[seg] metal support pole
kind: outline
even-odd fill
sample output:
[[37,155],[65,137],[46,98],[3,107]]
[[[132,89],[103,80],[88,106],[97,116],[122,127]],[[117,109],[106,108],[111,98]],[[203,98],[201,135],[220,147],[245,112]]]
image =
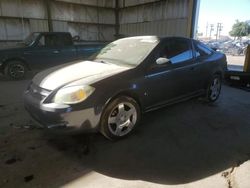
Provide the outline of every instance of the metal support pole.
[[53,25],[51,16],[50,1],[51,0],[44,0],[44,2],[46,6],[44,7],[46,7],[47,15],[48,24],[48,28],[50,32],[53,32]]
[[116,0],[115,3],[115,38],[118,39],[120,35],[119,32],[120,28],[119,17],[119,0]]

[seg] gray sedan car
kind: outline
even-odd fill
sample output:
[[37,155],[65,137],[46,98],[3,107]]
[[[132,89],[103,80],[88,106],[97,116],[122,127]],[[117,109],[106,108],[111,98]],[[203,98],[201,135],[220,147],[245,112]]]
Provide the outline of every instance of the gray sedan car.
[[226,58],[224,54],[214,51],[202,43],[198,41],[191,39],[179,37],[171,37],[161,38],[154,36],[139,36],[120,39],[109,44],[87,61],[80,61],[71,63],[67,66],[55,67],[42,72],[36,75],[25,92],[24,96],[26,109],[31,115],[46,128],[69,132],[77,130],[92,131],[99,131],[108,138],[113,139],[118,139],[128,135],[139,124],[141,115],[146,112],[153,110],[194,97],[203,96],[210,102],[216,101],[220,94],[222,77],[227,66]]

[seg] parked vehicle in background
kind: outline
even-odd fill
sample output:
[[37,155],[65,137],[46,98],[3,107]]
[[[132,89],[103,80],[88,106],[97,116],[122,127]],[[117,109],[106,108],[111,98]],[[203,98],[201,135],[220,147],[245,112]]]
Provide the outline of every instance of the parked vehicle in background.
[[39,70],[44,69],[69,62],[75,60],[84,59],[95,53],[102,48],[105,44],[101,43],[87,42],[80,44],[74,44],[71,34],[67,32],[35,32],[28,36],[22,43],[18,43],[16,46],[5,49],[0,49],[0,70],[3,74],[11,79],[20,79],[24,78],[28,70]]
[[223,41],[219,40],[218,41],[210,40],[212,41],[208,41],[204,43],[210,47],[210,48],[215,49],[224,53],[228,55],[236,56],[245,55],[246,49],[248,45],[250,42],[249,40],[221,40]]
[[222,77],[227,66],[226,58],[224,54],[214,51],[202,43],[192,39],[177,37],[160,38],[155,36],[139,36],[137,37],[124,38],[113,42],[105,47],[89,61],[81,61],[62,68],[56,68],[47,70],[40,73],[35,76],[24,95],[25,103],[25,107],[32,117],[42,124],[46,128],[63,130],[70,132],[75,130],[98,131],[110,139],[118,139],[128,135],[140,121],[141,113],[157,109],[161,107],[192,98],[193,97],[204,96],[208,101],[213,102],[217,100],[220,94]]

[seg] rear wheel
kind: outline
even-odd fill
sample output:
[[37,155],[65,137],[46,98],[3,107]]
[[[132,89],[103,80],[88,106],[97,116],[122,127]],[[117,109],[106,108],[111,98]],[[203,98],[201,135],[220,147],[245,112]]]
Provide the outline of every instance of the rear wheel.
[[132,131],[139,122],[140,120],[140,110],[139,106],[135,100],[129,97],[122,96],[117,98],[108,104],[107,108],[104,110],[101,121],[101,125],[100,130],[103,135],[108,138],[112,140],[116,140],[124,137],[131,133]]
[[210,102],[215,102],[219,97],[221,91],[221,87],[222,81],[221,76],[217,74],[215,74],[212,79],[207,88],[207,100]]
[[4,70],[5,76],[6,76],[10,79],[15,80],[23,79],[26,75],[27,70],[25,64],[20,61],[16,60],[11,61],[7,62],[7,63]]

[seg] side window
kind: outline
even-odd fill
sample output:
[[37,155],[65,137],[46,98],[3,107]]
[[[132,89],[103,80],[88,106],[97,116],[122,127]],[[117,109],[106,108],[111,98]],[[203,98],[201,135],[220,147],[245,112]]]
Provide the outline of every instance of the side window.
[[191,44],[188,40],[182,39],[171,39],[173,40],[169,40],[166,44],[166,46],[163,53],[162,57],[165,57],[171,60],[172,64],[175,64],[185,62],[190,60],[193,59],[193,56]]
[[45,38],[46,37],[42,36],[39,41],[38,44],[38,46],[45,46]]
[[212,53],[212,50],[208,47],[205,45],[199,42],[194,42],[195,46],[195,49],[196,57],[201,57],[209,55]]
[[58,35],[58,40],[56,42],[57,46],[71,46],[72,44],[72,37],[70,35],[66,35],[62,34],[64,35]]
[[56,43],[57,39],[55,35],[45,35],[41,36],[41,37],[38,43],[38,46],[40,46],[53,47],[57,45]]
[[55,35],[46,35],[45,38],[45,46],[52,47],[53,47],[57,46],[56,42],[57,44],[57,36]]
[[41,37],[38,43],[38,46],[55,47],[65,46],[69,46],[72,45],[72,40],[70,36],[71,35],[52,35],[48,34],[50,35],[45,35]]

